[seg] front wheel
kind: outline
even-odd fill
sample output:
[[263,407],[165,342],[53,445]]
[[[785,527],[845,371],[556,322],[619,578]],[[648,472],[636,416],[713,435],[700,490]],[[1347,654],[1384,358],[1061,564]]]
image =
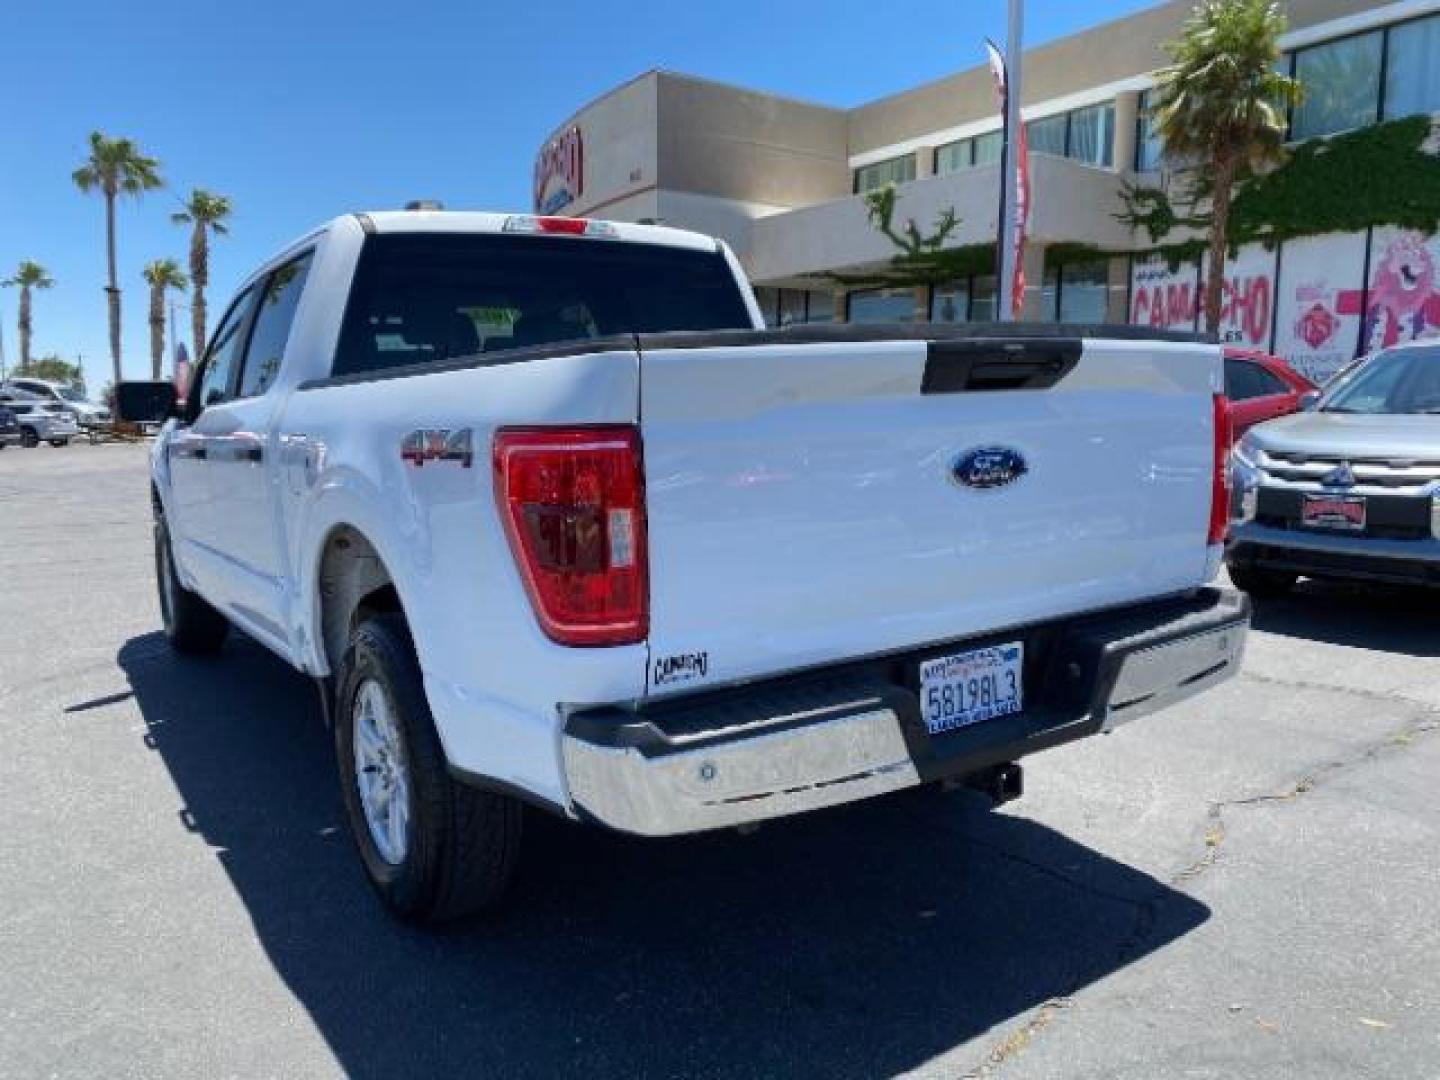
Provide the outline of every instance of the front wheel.
[[1257,599],[1272,599],[1284,596],[1292,590],[1298,579],[1298,574],[1267,570],[1251,566],[1230,566],[1228,570],[1232,583],[1242,591]]
[[56,438],[48,440],[51,446],[57,448],[62,448],[68,446],[69,442],[69,438]]
[[353,633],[340,676],[336,704],[336,751],[348,822],[370,881],[386,905],[407,922],[435,923],[482,911],[497,905],[513,876],[521,836],[523,807],[511,797],[466,786],[452,779],[428,703],[411,637],[402,616],[384,613],[366,620]]

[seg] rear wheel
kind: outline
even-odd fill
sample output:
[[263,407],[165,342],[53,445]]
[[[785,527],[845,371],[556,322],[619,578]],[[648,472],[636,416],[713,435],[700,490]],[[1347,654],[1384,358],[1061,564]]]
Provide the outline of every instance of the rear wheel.
[[40,441],[37,430],[32,427],[24,427],[21,431],[21,445],[26,448],[34,448],[38,446]]
[[225,617],[197,594],[185,588],[179,580],[174,566],[170,538],[163,514],[157,514],[154,526],[154,540],[157,589],[165,635],[177,652],[192,655],[212,654],[221,648],[229,631],[229,625]]
[[1298,574],[1267,570],[1251,566],[1229,566],[1229,575],[1234,585],[1239,589],[1257,599],[1277,598],[1288,594],[1298,581]]
[[340,677],[336,703],[336,750],[348,821],[370,881],[386,905],[400,917],[412,922],[439,922],[486,910],[498,904],[513,875],[521,835],[523,807],[514,798],[462,785],[452,779],[427,700],[418,663],[406,624],[399,614],[381,614],[365,620],[353,634]]

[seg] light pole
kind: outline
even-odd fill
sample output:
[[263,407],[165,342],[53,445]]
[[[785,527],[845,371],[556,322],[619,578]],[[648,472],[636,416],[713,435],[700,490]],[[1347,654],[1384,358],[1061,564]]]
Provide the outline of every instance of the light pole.
[[1015,306],[1016,260],[1020,254],[1017,242],[1017,196],[1021,163],[1019,159],[1020,111],[1023,23],[1023,0],[1008,0],[1008,29],[1005,62],[1006,80],[1006,115],[1004,119],[1005,139],[1002,174],[1002,208],[999,251],[999,322],[1015,321]]

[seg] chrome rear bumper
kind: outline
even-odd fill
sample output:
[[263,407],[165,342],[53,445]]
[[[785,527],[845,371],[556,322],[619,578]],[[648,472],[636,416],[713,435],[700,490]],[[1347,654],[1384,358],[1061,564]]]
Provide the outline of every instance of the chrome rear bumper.
[[604,824],[623,831],[652,836],[712,830],[831,806],[918,785],[921,781],[902,734],[900,720],[893,710],[881,707],[780,732],[746,737],[721,745],[648,758],[634,748],[602,747],[567,736],[564,743],[565,767],[575,805]]
[[1248,604],[1235,594],[1207,590],[1183,610],[1155,605],[1151,618],[1140,608],[1103,618],[1011,631],[1006,637],[1024,636],[1027,656],[1039,648],[1039,686],[1027,671],[1027,711],[931,737],[920,718],[917,696],[903,675],[924,657],[967,646],[955,643],[763,684],[630,710],[592,710],[572,715],[561,744],[571,803],[578,815],[626,832],[655,837],[737,826],[872,797],[947,777],[960,776],[1115,727],[1199,693],[1236,674],[1250,620]]

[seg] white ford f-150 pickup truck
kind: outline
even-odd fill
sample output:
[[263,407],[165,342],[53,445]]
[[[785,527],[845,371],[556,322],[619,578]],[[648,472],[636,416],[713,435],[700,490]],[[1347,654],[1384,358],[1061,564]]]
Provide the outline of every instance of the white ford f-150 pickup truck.
[[1112,727],[1207,688],[1237,670],[1250,617],[1240,595],[1208,587],[1221,561],[1229,508],[1220,350],[1199,340],[1122,328],[1023,325],[799,327],[767,332],[735,257],[716,239],[670,229],[575,219],[422,210],[340,216],[253,273],[223,314],[182,408],[162,384],[142,384],[153,408],[173,413],[152,451],[156,567],[165,633],[181,653],[216,651],[233,624],[318,682],[334,732],[346,813],[369,878],[395,912],[424,922],[482,908],[499,897],[514,867],[525,802],[626,832],[655,836],[738,826],[934,782],[969,782],[1000,799],[1018,792],[1020,758]]

